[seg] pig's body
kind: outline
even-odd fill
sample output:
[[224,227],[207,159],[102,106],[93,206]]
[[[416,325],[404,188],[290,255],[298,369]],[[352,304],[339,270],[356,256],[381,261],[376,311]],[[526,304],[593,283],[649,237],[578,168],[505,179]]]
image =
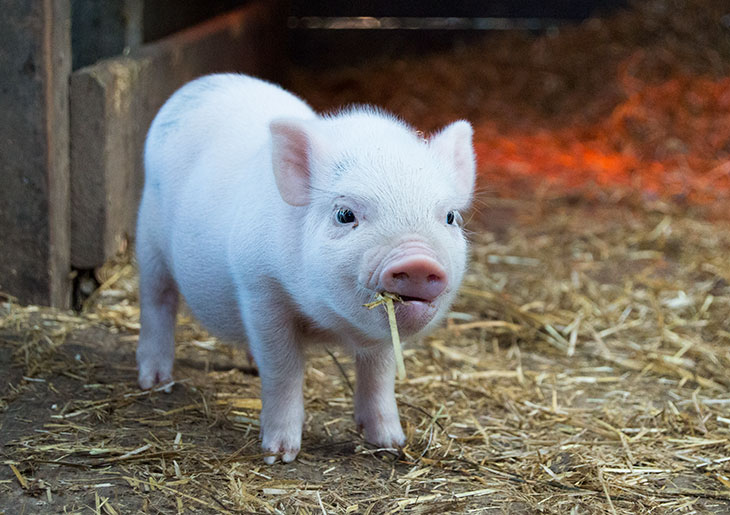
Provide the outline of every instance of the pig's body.
[[[220,75],[191,83],[177,93],[160,111],[149,131],[145,158],[146,180],[139,220],[140,244],[150,237],[152,246],[157,246],[181,293],[198,319],[211,331],[224,339],[240,341],[245,336],[229,259],[230,236],[233,229],[250,234],[248,242],[259,242],[244,249],[252,266],[251,276],[267,275],[265,268],[286,265],[280,262],[288,256],[288,237],[275,234],[279,226],[270,224],[266,231],[272,231],[265,240],[250,233],[261,230],[257,223],[248,223],[258,216],[264,219],[276,211],[283,212],[285,204],[278,192],[266,153],[270,154],[269,125],[272,119],[284,117],[315,118],[314,112],[300,100],[285,91],[254,79],[235,75]],[[141,254],[153,250],[140,245]],[[224,97],[226,102],[215,102]]]
[[215,75],[196,80],[178,91],[163,107],[150,128],[145,149],[146,177],[138,224],[138,251],[142,327],[137,355],[142,388],[171,379],[175,315],[179,291],[197,317],[212,333],[231,341],[247,339],[262,378],[262,434],[264,450],[292,461],[298,452],[304,415],[301,394],[303,371],[302,343],[313,338],[343,343],[355,351],[358,380],[355,415],[368,440],[385,447],[404,444],[393,393],[393,362],[384,312],[361,307],[378,291],[389,290],[413,300],[398,307],[398,326],[405,336],[421,334],[444,315],[464,272],[466,243],[451,214],[470,203],[474,172],[470,141],[459,146],[456,136],[471,138],[470,127],[459,121],[428,145],[400,122],[367,108],[328,118],[318,117],[305,103],[274,85],[240,75]]

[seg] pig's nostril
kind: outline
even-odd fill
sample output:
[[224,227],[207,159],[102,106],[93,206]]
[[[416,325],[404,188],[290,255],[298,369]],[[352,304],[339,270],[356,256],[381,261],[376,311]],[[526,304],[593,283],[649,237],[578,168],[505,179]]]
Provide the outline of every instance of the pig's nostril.
[[447,276],[442,266],[437,262],[429,257],[415,255],[407,257],[391,264],[382,273],[380,286],[386,291],[398,294],[402,297],[418,300],[432,301],[444,291],[447,285]]

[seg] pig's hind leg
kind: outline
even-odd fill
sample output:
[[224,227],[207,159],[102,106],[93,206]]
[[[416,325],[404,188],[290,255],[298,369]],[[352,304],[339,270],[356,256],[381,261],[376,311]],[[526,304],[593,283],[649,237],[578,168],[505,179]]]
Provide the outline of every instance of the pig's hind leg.
[[137,255],[139,267],[139,286],[141,330],[136,354],[139,375],[138,380],[141,389],[148,389],[157,384],[165,384],[171,382],[174,357],[174,336],[179,294],[174,280],[170,274],[161,254],[157,249],[149,235],[145,233],[144,227],[141,223],[138,235]]
[[392,346],[385,344],[375,347],[361,348],[356,351],[356,360],[355,421],[362,430],[367,441],[379,447],[388,448],[402,447],[406,441],[400,422],[394,393],[395,371],[395,359]]

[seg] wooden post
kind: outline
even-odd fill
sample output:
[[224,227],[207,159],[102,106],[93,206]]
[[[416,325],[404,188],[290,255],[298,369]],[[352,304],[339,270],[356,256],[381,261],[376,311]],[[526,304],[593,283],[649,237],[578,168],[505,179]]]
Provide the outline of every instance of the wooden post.
[[215,72],[243,72],[271,78],[281,66],[284,23],[283,1],[255,0],[241,8],[131,51],[128,55],[103,60],[74,72],[71,79],[71,93],[72,233],[72,265],[79,268],[96,268],[124,247],[128,238],[134,235],[137,208],[143,182],[142,153],[147,129],[157,111],[174,91],[186,82],[204,74]]
[[48,304],[66,308],[70,302],[69,125],[68,84],[71,66],[70,21],[70,0],[3,0],[0,21],[0,150],[0,291],[14,296],[24,303]]

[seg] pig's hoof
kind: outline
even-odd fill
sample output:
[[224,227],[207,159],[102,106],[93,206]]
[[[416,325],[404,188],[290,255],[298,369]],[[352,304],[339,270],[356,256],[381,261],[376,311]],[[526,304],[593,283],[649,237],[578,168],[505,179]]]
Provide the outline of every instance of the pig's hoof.
[[264,460],[266,464],[273,464],[279,457],[283,463],[292,462],[297,456],[300,450],[303,424],[304,418],[303,405],[299,404],[286,405],[282,404],[277,405],[277,410],[267,410],[266,398],[264,395],[264,408],[261,413],[261,430],[262,448],[265,455]]
[[358,420],[358,425],[362,430],[366,441],[380,448],[400,448],[405,445],[406,439],[404,434],[398,416],[393,417],[381,418],[378,420]]
[[[172,382],[172,364],[162,363],[147,360],[139,363],[139,372],[138,381],[139,385],[143,390],[147,390],[159,384],[164,385]],[[171,393],[171,386],[162,390],[166,393]]]
[[265,455],[264,462],[270,465],[274,463],[279,456],[283,463],[289,463],[295,460],[300,450],[300,446],[301,436],[295,438],[291,437],[287,438],[282,435],[269,439],[264,435],[262,446],[263,451]]

